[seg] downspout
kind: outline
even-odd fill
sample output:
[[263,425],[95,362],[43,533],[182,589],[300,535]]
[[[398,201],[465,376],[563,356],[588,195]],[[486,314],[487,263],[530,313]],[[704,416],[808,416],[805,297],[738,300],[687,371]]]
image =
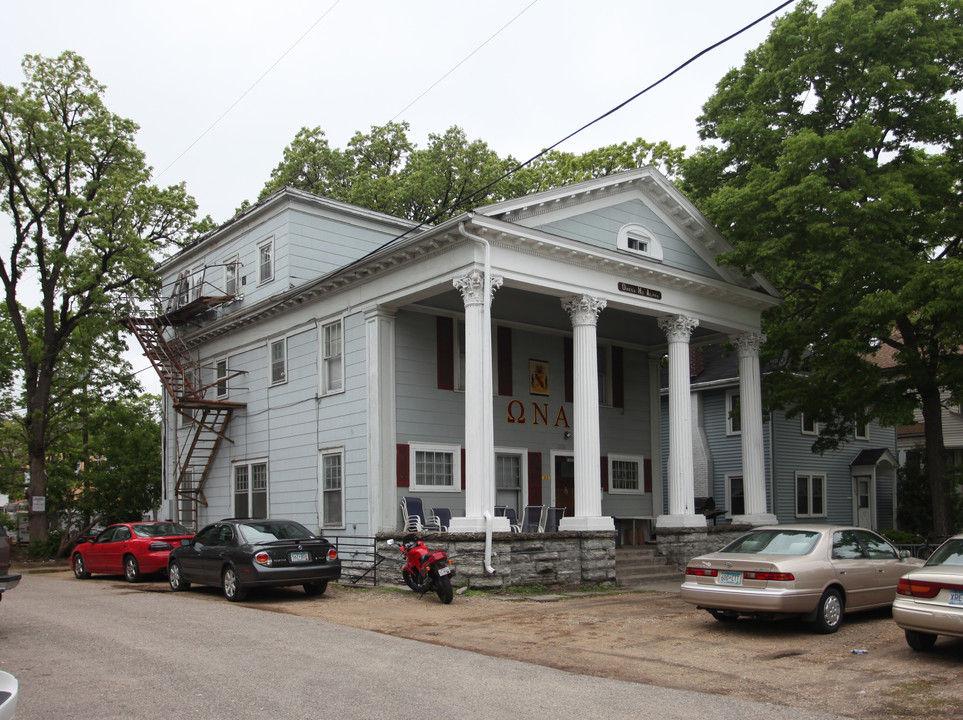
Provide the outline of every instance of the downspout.
[[[483,358],[487,366],[485,376],[486,385],[491,382],[491,248],[489,240],[480,236],[469,233],[465,228],[465,221],[460,221],[458,227],[459,233],[465,238],[482,244],[484,248],[484,287],[483,321],[485,332],[483,339]],[[483,515],[486,524],[485,569],[490,574],[496,574],[490,562],[493,554],[492,549],[493,516],[490,509],[486,507]],[[492,413],[490,405],[491,388],[487,386],[485,395],[486,403],[484,410],[485,433],[492,432]],[[493,456],[488,463],[489,473],[493,468]],[[486,452],[491,452],[492,448],[486,446]],[[473,217],[474,213],[469,213],[469,218]],[[486,502],[486,506],[491,502],[490,498]],[[487,483],[492,478],[486,478]],[[489,486],[494,486],[490,481]]]

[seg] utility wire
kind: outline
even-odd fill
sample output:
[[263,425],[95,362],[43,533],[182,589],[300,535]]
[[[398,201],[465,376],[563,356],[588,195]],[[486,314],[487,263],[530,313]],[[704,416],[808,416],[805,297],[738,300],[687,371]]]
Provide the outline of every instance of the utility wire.
[[738,30],[698,52],[662,77],[613,108],[582,126],[489,183],[462,200],[444,208],[403,233],[385,243],[380,247],[360,259],[363,260],[402,239],[426,225],[432,224],[441,216],[469,204],[486,195],[488,190],[580,133],[623,108],[651,90],[655,88],[704,55],[723,45],[795,2],[795,0],[787,0],[775,8]]
[[335,0],[329,8],[309,26],[307,30],[278,57],[228,108],[215,120],[182,152],[160,172],[153,176],[152,181],[155,181],[169,170],[223,120],[245,97],[252,92],[277,65],[298,45],[303,41],[308,34],[339,4],[341,0]]

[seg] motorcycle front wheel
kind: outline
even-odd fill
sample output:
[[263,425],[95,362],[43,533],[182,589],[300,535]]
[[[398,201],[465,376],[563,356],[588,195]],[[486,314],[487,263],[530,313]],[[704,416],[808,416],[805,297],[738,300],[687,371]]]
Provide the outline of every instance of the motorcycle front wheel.
[[424,593],[424,586],[418,582],[417,578],[409,571],[406,568],[403,572],[403,577],[405,582],[410,589],[419,593]]
[[453,599],[453,592],[449,577],[447,576],[438,576],[434,582],[435,590],[439,598],[443,604],[450,604]]

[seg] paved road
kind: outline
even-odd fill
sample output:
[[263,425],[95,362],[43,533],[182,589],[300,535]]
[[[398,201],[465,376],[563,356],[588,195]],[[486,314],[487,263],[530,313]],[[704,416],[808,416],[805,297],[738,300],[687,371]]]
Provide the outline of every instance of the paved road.
[[0,668],[19,677],[21,692],[17,720],[228,718],[232,719],[405,718],[656,718],[666,720],[712,717],[721,720],[825,720],[833,716],[761,703],[572,674],[546,668],[240,606],[166,591],[159,582],[128,586],[119,579],[78,581],[70,576],[26,575],[18,588],[5,595],[0,608]]

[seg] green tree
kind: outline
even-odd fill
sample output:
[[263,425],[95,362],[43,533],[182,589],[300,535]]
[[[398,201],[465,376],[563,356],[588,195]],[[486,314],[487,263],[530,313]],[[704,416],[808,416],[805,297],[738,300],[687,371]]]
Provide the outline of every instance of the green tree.
[[805,1],[775,23],[769,38],[721,80],[699,119],[701,138],[716,140],[684,163],[684,189],[738,248],[722,261],[765,275],[784,293],[785,301],[765,317],[766,356],[779,362],[779,372],[769,376],[774,403],[819,422],[822,432],[813,449],[821,451],[852,437],[853,425],[874,418],[891,425],[911,420],[913,408],[921,407],[926,427],[926,468],[931,490],[934,533],[948,535],[953,526],[941,420],[941,389],[958,406],[963,399],[963,262],[961,195],[963,119],[953,96],[963,90],[963,3],[959,0],[838,0],[819,15],[813,3]]
[[[83,59],[70,51],[54,59],[28,55],[22,63],[26,80],[21,89],[0,84],[0,209],[12,219],[13,236],[0,263],[6,311],[16,338],[18,373],[23,393],[23,416],[30,476],[29,496],[47,496],[46,460],[51,441],[51,419],[58,409],[53,405],[64,355],[77,338],[116,334],[122,318],[131,311],[131,298],[153,296],[157,281],[154,266],[160,251],[171,243],[183,242],[192,230],[197,205],[181,185],[163,189],[150,184],[150,169],[134,141],[137,124],[109,112],[103,103],[104,87],[95,81]],[[30,513],[31,538],[44,542],[48,532],[47,513]],[[39,322],[30,322],[26,308],[36,307]]]

